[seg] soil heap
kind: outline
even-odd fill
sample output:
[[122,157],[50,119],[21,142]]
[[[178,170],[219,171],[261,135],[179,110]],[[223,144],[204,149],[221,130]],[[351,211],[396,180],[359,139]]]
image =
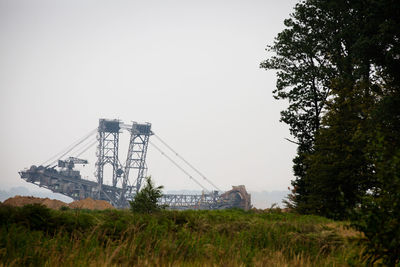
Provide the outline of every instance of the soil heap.
[[95,200],[91,198],[85,198],[87,199],[77,200],[69,204],[69,207],[72,208],[86,209],[97,210],[112,209],[114,208],[111,204],[104,200]]
[[58,200],[46,198],[39,198],[31,196],[20,196],[18,195],[16,196],[8,199],[3,202],[3,204],[12,206],[21,207],[25,205],[32,204],[41,204],[49,208],[54,209],[59,209],[64,206],[68,206],[68,204]]
[[46,198],[39,198],[31,196],[15,196],[4,201],[3,204],[12,206],[21,207],[25,205],[32,204],[41,204],[49,208],[54,209],[59,209],[62,207],[66,207],[82,209],[98,210],[111,209],[115,209],[112,205],[106,201],[102,200],[95,200],[91,198],[81,199],[83,200],[77,200],[69,204],[66,203],[59,200],[52,199]]

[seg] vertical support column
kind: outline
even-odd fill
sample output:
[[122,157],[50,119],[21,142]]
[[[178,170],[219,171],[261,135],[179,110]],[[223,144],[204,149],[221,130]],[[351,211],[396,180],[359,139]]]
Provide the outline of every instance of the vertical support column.
[[98,136],[97,136],[99,143],[97,153],[98,159],[96,163],[96,174],[98,185],[98,199],[104,199],[104,196],[102,195],[104,180],[104,166],[108,164],[112,165],[113,175],[112,180],[112,184],[115,188],[120,173],[119,168],[118,152],[120,123],[118,120],[111,120],[99,119]]
[[[147,149],[150,135],[152,135],[150,123],[142,124],[132,123],[131,133],[130,140],[128,151],[127,158],[125,166],[122,186],[123,190],[123,195],[121,198],[121,205],[123,205],[122,201],[126,201],[127,195],[132,195],[132,189],[137,193],[140,189],[142,181],[146,174],[147,167],[145,161],[147,153]],[[131,169],[137,170],[137,174],[136,179],[132,183],[129,179],[129,175]]]

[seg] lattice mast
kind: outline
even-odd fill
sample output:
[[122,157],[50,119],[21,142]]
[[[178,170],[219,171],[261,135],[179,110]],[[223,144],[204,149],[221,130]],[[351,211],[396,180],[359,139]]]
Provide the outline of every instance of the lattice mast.
[[[134,122],[130,128],[127,127],[130,132],[130,141],[127,155],[127,159],[125,164],[122,184],[123,192],[121,199],[121,204],[127,200],[125,199],[131,197],[133,193],[137,193],[140,189],[142,181],[146,174],[147,168],[145,160],[146,160],[147,148],[148,148],[149,138],[153,133],[151,131],[151,123],[139,124]],[[137,170],[137,175],[132,182],[129,178],[131,168]]]
[[[112,186],[116,186],[118,178],[121,176],[121,171],[119,167],[118,152],[119,140],[120,122],[117,120],[110,120],[100,119],[99,122],[98,133],[97,137],[98,141],[97,155],[98,159],[96,163],[96,176],[99,188],[98,191],[98,198],[101,199],[105,198],[102,194],[106,194],[103,190],[104,180],[104,166],[108,164],[112,165]],[[114,202],[116,197],[112,197]],[[112,196],[107,196],[108,199]]]

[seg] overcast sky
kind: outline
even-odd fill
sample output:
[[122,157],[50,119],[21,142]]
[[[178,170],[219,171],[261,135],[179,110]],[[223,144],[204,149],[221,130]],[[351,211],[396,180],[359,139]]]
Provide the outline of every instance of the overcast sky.
[[[18,177],[18,171],[33,165],[38,165],[97,127],[99,118],[119,119],[125,121],[151,122],[154,131],[220,188],[226,190],[233,185],[244,184],[249,190],[258,191],[286,190],[293,178],[291,169],[296,147],[283,139],[289,136],[288,127],[279,121],[279,113],[288,103],[273,100],[272,93],[276,80],[274,73],[259,69],[259,63],[269,56],[264,49],[284,27],[283,20],[289,16],[296,2],[291,0],[277,1],[225,1],[213,0],[192,1],[188,0],[170,1],[114,1],[0,0],[0,147],[0,190],[18,186],[34,188]],[[166,190],[201,189],[150,145],[149,146],[147,162],[149,171],[156,183],[164,185]],[[82,169],[83,175],[93,179],[95,152],[94,148],[81,155],[91,163]],[[120,161],[126,161],[127,135],[121,136]]]

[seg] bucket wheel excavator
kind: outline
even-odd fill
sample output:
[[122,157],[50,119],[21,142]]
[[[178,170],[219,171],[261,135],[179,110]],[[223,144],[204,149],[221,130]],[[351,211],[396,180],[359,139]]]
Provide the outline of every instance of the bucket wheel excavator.
[[[203,174],[174,150],[164,141],[152,132],[150,123],[139,123],[125,124],[118,120],[100,119],[98,127],[66,149],[67,150],[59,153],[39,166],[33,165],[29,168],[19,172],[20,177],[26,181],[70,197],[75,200],[89,198],[108,201],[114,206],[120,208],[126,208],[140,189],[144,178],[147,174],[146,156],[149,143],[192,180],[203,189],[203,193],[199,195],[165,194],[159,199],[160,203],[168,206],[172,209],[220,209],[236,207],[246,209],[251,207],[250,196],[243,186],[234,186],[232,190],[219,194],[219,189]],[[87,165],[89,161],[78,157],[84,153],[97,143],[97,160],[95,166],[95,180],[90,180],[81,176],[80,171],[75,169],[75,165]],[[157,146],[148,139],[154,135],[160,143],[169,149],[172,153],[201,177],[216,190],[209,191],[203,184]],[[124,164],[121,164],[119,153],[119,136],[122,131],[127,131],[130,136],[128,150]],[[96,139],[85,145],[76,156],[64,158],[78,147],[85,143],[96,134]],[[111,172],[111,177],[105,177]],[[111,178],[106,183],[105,178]]]

